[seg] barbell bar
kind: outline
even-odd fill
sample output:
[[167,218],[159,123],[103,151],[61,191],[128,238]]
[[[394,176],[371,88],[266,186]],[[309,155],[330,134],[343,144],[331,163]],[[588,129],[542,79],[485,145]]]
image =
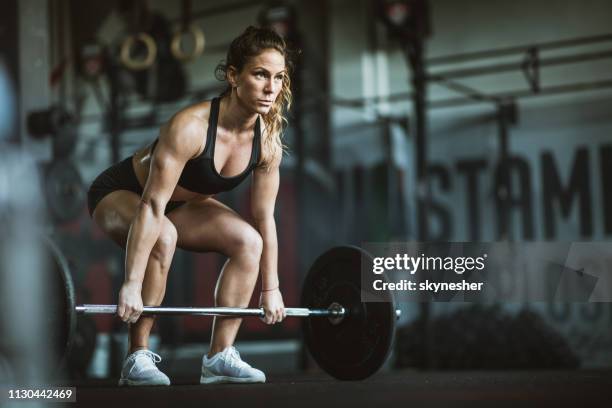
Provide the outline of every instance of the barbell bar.
[[[223,307],[162,307],[144,306],[142,315],[189,315],[212,316],[239,317],[265,317],[265,312],[263,308],[245,308]],[[332,304],[328,309],[319,309],[299,308],[293,307],[284,309],[288,317],[327,317],[336,318],[343,317],[346,312],[344,308],[337,304]],[[80,314],[117,314],[117,305],[86,304],[76,306],[75,311]]]
[[[238,317],[265,317],[265,310],[261,308],[210,307],[175,307],[143,306],[142,315],[164,315],[177,316],[186,315],[209,316]],[[332,303],[327,309],[316,309],[289,307],[284,309],[287,317],[327,317],[333,320],[337,325],[347,313],[346,309],[342,306],[336,303]],[[75,306],[75,313],[80,314],[92,315],[101,314],[117,314],[117,305],[93,304],[84,304]],[[396,319],[401,318],[401,310],[396,308],[395,313]]]

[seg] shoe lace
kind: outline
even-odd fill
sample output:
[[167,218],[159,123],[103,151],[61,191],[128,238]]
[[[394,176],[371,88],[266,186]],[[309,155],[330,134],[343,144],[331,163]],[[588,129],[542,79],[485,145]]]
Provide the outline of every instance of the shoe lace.
[[226,360],[230,366],[231,367],[239,368],[244,367],[250,367],[247,363],[242,360],[239,352],[232,346],[227,349],[226,353]]
[[161,356],[149,350],[144,350],[140,351],[139,356],[142,356],[147,358],[154,364],[161,362],[162,360]]
[[139,371],[153,369],[157,369],[155,364],[161,362],[161,358],[158,354],[154,353],[149,350],[139,350],[133,354],[130,358],[132,362],[131,366],[127,375],[130,375],[135,368]]

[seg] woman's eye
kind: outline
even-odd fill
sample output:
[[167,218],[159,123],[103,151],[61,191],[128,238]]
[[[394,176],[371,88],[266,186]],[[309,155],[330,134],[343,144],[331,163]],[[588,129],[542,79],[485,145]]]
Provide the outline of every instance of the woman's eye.
[[265,75],[263,72],[257,72],[255,75],[258,77],[262,78],[266,76]]
[[275,79],[278,81],[282,81],[283,80],[283,76],[277,76]]

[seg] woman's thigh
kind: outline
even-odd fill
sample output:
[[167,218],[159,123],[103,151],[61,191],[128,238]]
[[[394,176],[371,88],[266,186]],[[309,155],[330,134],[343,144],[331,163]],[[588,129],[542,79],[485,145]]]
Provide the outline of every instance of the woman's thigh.
[[233,249],[246,245],[258,245],[256,241],[261,241],[260,236],[254,228],[232,209],[215,199],[209,198],[203,201],[189,202],[166,215],[177,228],[178,236],[177,246],[183,249],[200,252],[212,251],[221,253],[227,256],[232,256]]
[[106,195],[98,204],[94,210],[92,216],[96,224],[110,237],[123,248],[125,248],[128,233],[131,224],[135,216],[140,201],[140,197],[136,193],[125,190],[116,190]]
[[[93,212],[93,219],[100,228],[119,245],[123,248],[125,248],[130,227],[136,215],[141,199],[139,195],[131,191],[125,190],[116,190],[105,196],[98,204]],[[173,226],[170,220],[164,216],[160,237],[168,237],[176,234]]]

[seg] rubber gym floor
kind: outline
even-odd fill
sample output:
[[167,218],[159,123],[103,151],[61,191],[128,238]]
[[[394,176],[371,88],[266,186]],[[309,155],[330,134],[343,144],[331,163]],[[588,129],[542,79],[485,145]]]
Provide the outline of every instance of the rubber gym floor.
[[480,371],[468,371],[440,372],[403,370],[378,374],[364,381],[354,382],[339,381],[321,373],[309,373],[287,376],[269,376],[267,384],[237,385],[233,384],[201,385],[196,383],[197,379],[173,379],[173,385],[166,387],[119,387],[109,380],[69,384],[77,387],[77,402],[68,406],[91,407],[253,407],[314,407],[319,408],[331,406],[362,407],[454,407],[481,406],[501,408],[506,407],[541,406],[568,407],[612,407],[612,370],[542,371],[508,371],[502,372]]

